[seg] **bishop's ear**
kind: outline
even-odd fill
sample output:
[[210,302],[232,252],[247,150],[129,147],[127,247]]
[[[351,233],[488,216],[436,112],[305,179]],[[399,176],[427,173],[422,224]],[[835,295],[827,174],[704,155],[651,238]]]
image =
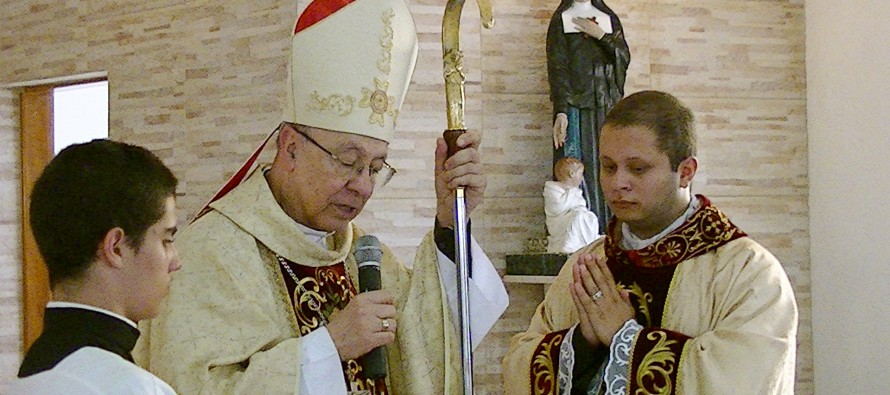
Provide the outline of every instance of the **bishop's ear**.
[[279,155],[281,155],[286,159],[292,160],[296,159],[296,148],[297,150],[296,141],[297,133],[293,126],[287,123],[282,123],[279,129],[277,140],[277,148]]
[[684,188],[688,187],[691,183],[697,171],[697,159],[693,156],[687,158],[680,162],[678,166],[678,172],[680,176],[680,187]]

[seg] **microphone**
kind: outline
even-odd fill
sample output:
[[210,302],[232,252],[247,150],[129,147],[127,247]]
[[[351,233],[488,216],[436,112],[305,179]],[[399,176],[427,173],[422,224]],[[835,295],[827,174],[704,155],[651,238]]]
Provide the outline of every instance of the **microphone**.
[[[354,255],[358,268],[359,286],[360,292],[374,291],[381,289],[380,268],[380,264],[382,256],[382,252],[380,248],[378,239],[374,236],[370,235],[364,235],[357,240]],[[383,346],[379,346],[362,357],[362,366],[365,373],[366,377],[373,379],[380,379],[386,377],[387,373],[387,365],[385,351]]]

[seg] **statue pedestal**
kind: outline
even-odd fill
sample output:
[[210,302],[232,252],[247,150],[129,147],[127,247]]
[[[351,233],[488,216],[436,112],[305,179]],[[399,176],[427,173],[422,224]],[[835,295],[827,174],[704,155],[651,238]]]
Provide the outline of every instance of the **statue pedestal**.
[[556,276],[568,258],[570,254],[542,253],[529,253],[525,254],[509,254],[505,256],[506,264],[506,274],[514,276]]

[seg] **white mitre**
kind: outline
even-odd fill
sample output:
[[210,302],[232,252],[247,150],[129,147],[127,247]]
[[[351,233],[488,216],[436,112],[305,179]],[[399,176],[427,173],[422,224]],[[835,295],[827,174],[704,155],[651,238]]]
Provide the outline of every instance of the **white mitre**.
[[307,126],[362,135],[390,142],[394,135],[395,125],[416,64],[418,41],[414,21],[404,0],[313,0],[300,15],[294,29],[291,58],[288,71],[288,99],[282,120]]

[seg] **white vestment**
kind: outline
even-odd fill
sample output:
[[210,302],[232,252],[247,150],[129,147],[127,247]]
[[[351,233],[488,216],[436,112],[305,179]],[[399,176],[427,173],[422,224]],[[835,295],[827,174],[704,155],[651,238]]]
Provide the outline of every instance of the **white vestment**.
[[84,347],[65,358],[52,369],[20,379],[14,379],[11,384],[8,395],[176,395],[171,387],[147,371],[113,353],[94,347]]

